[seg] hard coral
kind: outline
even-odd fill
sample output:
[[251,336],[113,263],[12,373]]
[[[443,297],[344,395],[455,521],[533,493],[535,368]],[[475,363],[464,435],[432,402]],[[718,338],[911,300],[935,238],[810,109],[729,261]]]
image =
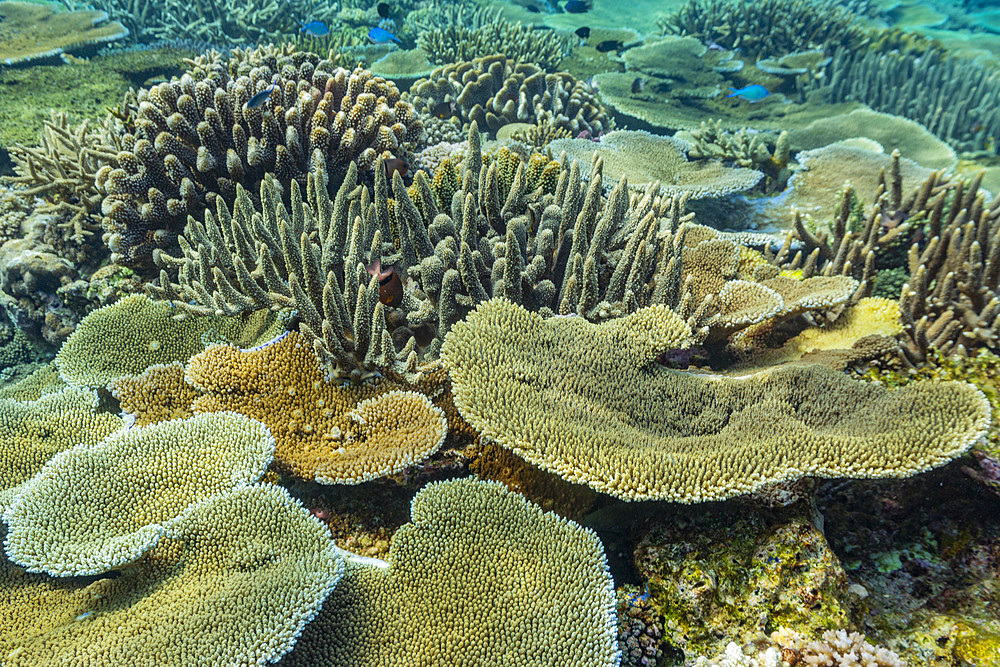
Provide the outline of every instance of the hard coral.
[[[422,137],[422,127],[409,104],[401,100],[396,86],[360,68],[351,72],[303,51],[277,57],[262,49],[254,57],[238,61],[232,74],[221,63],[206,61],[197,81],[190,73],[177,80],[141,90],[125,116],[126,126],[120,140],[124,149],[118,156],[119,168],[104,167],[97,173],[97,186],[105,197],[102,205],[108,244],[117,259],[134,264],[149,259],[154,248],[172,247],[189,215],[200,217],[206,208],[216,208],[215,198],[231,203],[236,197],[236,184],[257,185],[266,173],[272,173],[286,190],[293,180],[304,184],[314,152],[318,152],[332,174],[342,176],[351,162],[356,161],[363,172],[370,172],[385,157],[398,157]],[[253,96],[267,89],[272,91],[262,105],[246,106]]]
[[63,53],[68,53],[123,38],[129,34],[127,29],[117,22],[107,23],[108,13],[101,11],[58,11],[52,6],[23,2],[0,2],[0,64],[10,66],[56,57]]

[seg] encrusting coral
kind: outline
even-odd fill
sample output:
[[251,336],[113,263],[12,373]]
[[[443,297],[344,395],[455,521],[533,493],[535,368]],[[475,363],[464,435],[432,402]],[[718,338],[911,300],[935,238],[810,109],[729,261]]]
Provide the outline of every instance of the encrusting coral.
[[97,388],[121,376],[138,375],[150,366],[187,360],[211,342],[230,341],[248,346],[274,337],[279,329],[276,316],[266,312],[253,313],[246,317],[188,317],[167,303],[153,301],[143,295],[133,295],[93,311],[83,319],[76,330],[61,347],[55,358],[61,375],[68,384]]
[[499,484],[469,478],[428,484],[412,499],[411,522],[398,529],[391,540],[388,565],[379,561],[349,562],[346,574],[285,661],[292,666],[399,666],[412,664],[415,655],[427,664],[504,664],[520,667],[560,664],[608,667],[619,664],[613,586],[602,545],[595,533],[555,514],[546,512]]
[[98,443],[80,445],[55,455],[16,495],[3,515],[8,531],[4,546],[9,559],[31,572],[43,572],[56,576],[96,575],[134,563],[167,534],[167,525],[190,505],[210,496],[260,480],[271,460],[275,443],[264,424],[232,412],[220,412],[117,431]]
[[345,571],[327,528],[284,490],[270,485],[244,485],[231,492],[214,495],[188,507],[181,516],[170,523],[168,535],[138,563],[122,571],[119,576],[90,579],[54,579],[26,573],[5,561],[0,562],[0,601],[16,632],[0,631],[6,664],[26,667],[55,661],[62,664],[115,663],[127,654],[129,663],[141,667],[168,664],[226,664],[263,665],[274,662],[290,650]]
[[124,427],[124,422],[114,415],[97,411],[98,397],[94,392],[76,388],[66,388],[61,390],[43,395],[34,400],[0,399],[0,508],[6,507],[19,486],[35,475],[55,454],[79,444],[95,444],[110,434]]
[[613,122],[608,111],[592,88],[566,72],[548,73],[541,67],[500,55],[490,55],[439,67],[427,78],[414,83],[407,95],[418,112],[425,115],[435,115],[434,110],[443,106],[450,107],[445,116],[456,116],[464,125],[475,121],[480,128],[494,132],[503,125],[513,122],[537,123],[547,121],[558,127],[564,127],[575,135],[584,131],[595,137],[613,128]]
[[686,324],[663,306],[597,325],[578,317],[544,319],[499,298],[482,305],[464,321],[455,325],[445,342],[441,358],[451,374],[456,405],[470,425],[532,463],[568,479],[627,500],[657,499],[688,503],[734,497],[773,483],[808,475],[823,477],[905,477],[944,464],[968,449],[987,430],[991,406],[979,390],[964,383],[919,383],[904,390],[891,391],[856,381],[818,365],[781,367],[742,377],[708,376],[668,369],[654,362],[662,352],[684,347],[691,337]]
[[298,333],[291,332],[279,340],[250,351],[224,345],[213,346],[190,359],[186,375],[188,382],[204,393],[191,404],[195,413],[230,410],[258,419],[268,426],[276,441],[275,459],[279,470],[324,484],[355,484],[401,471],[439,450],[449,429],[443,411],[425,396],[388,381],[358,385],[327,382],[313,352]]
[[94,48],[102,44],[120,39],[128,35],[129,31],[118,22],[107,23],[108,13],[101,11],[86,10],[76,11],[56,11],[54,6],[25,2],[0,2],[0,64],[10,66],[58,57],[62,54],[88,48]]
[[[104,197],[102,207],[108,245],[118,260],[131,264],[147,263],[154,249],[172,247],[190,214],[200,218],[206,208],[215,208],[217,198],[230,203],[235,199],[237,183],[247,184],[253,196],[265,173],[273,174],[286,190],[292,181],[304,181],[315,153],[319,154],[331,173],[340,176],[354,160],[364,174],[380,166],[382,158],[400,157],[422,137],[422,127],[410,104],[402,100],[395,85],[360,68],[349,71],[311,53],[294,51],[285,56],[264,48],[232,58],[231,70],[216,59],[204,57],[198,67],[178,80],[141,90],[122,113],[118,168],[107,165],[99,170],[95,183]],[[250,105],[251,98],[267,89],[271,93],[262,103]]]

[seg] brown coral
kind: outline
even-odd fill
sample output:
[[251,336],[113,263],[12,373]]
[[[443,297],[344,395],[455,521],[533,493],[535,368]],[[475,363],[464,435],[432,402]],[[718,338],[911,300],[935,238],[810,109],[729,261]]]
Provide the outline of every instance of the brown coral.
[[150,366],[138,375],[128,375],[115,378],[108,383],[107,388],[118,401],[122,412],[132,418],[134,425],[142,426],[167,420],[185,418],[193,416],[191,404],[201,393],[184,380],[185,371],[183,362],[176,361],[166,364],[157,364]]

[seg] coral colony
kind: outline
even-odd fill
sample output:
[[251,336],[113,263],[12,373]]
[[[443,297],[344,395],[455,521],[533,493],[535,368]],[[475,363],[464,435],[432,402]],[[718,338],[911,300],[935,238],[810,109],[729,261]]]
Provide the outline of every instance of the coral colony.
[[970,667],[1000,665],[1000,178],[1000,14],[977,0],[633,0],[342,0],[241,1],[95,0],[90,4],[0,3],[0,664],[581,667]]

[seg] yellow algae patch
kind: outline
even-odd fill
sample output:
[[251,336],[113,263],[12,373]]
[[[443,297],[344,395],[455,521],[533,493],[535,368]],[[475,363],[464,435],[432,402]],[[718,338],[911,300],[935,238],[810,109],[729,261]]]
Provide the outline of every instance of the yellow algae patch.
[[291,649],[304,626],[314,617],[345,569],[327,529],[281,487],[249,485],[199,501],[169,525],[169,534],[146,557],[114,578],[102,578],[86,585],[26,573],[7,562],[0,563],[0,595],[6,618],[29,620],[12,632],[4,623],[0,638],[5,665],[33,667],[42,664],[124,664],[139,667],[166,665],[263,665],[274,662]]
[[119,401],[122,412],[134,418],[134,424],[141,426],[168,420],[186,418],[194,415],[191,404],[201,393],[186,381],[184,365],[180,361],[168,364],[158,364],[149,367],[139,375],[119,377],[109,382],[107,389]]
[[212,343],[223,341],[244,345],[251,345],[274,337],[281,328],[276,315],[267,311],[259,311],[245,317],[228,317],[216,316],[194,317],[187,315],[167,302],[155,302],[137,293],[89,313],[62,346],[56,358],[60,373],[67,383],[79,386],[102,387],[117,377],[141,374],[148,366],[186,360]]
[[[741,377],[716,377],[671,370],[650,362],[648,354],[636,355],[630,345],[612,344],[603,328],[579,318],[543,318],[507,301],[495,300],[483,304],[448,334],[441,356],[452,377],[455,401],[463,417],[485,437],[493,439],[531,463],[567,479],[627,500],[658,499],[689,503],[723,499],[747,493],[771,483],[805,477],[904,477],[943,464],[966,450],[986,431],[991,409],[983,394],[969,383],[925,382],[890,391],[872,384],[858,382],[819,365],[783,367]],[[620,327],[621,332],[648,341],[652,332]]]
[[473,665],[502,665],[513,667],[556,665],[610,667],[619,663],[612,582],[601,542],[593,532],[555,514],[546,512],[500,484],[467,478],[429,484],[412,499],[410,521],[394,533],[387,562],[349,562],[347,572],[316,619],[306,628],[295,650],[282,662],[292,667],[383,667]]
[[124,427],[124,422],[115,415],[97,412],[98,398],[94,392],[74,387],[47,394],[33,401],[19,401],[8,398],[0,399],[0,510],[9,503],[17,488],[37,473],[57,453],[80,443],[94,444],[111,433]]
[[402,386],[385,380],[363,385],[343,385],[326,380],[315,355],[298,333],[291,332],[272,343],[253,350],[242,350],[230,345],[214,345],[190,359],[186,377],[193,386],[206,393],[193,402],[195,413],[230,410],[258,419],[269,427],[276,441],[275,459],[282,471],[325,484],[351,484],[391,474],[432,455],[441,445],[447,428],[443,412],[417,393],[399,391]]
[[43,572],[56,576],[95,575],[132,563],[157,544],[166,532],[166,523],[180,515],[191,503],[242,484],[258,481],[269,465],[275,444],[262,423],[228,411],[118,431],[99,443],[80,445],[55,455],[30,482],[17,493],[3,517],[9,531],[4,547],[12,561],[32,572]]

